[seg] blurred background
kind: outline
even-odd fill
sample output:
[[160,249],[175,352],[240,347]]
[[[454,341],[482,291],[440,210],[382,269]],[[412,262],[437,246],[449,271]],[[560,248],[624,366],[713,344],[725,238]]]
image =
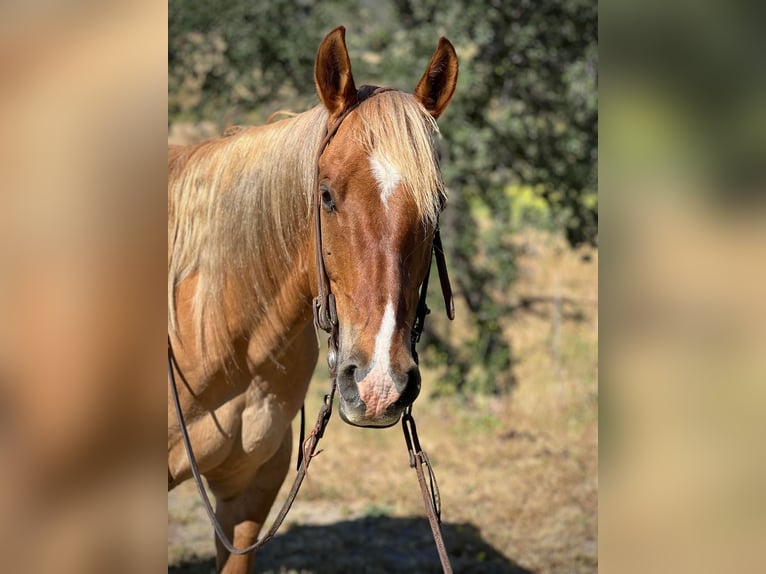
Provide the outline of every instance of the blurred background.
[[163,481],[165,418],[164,298],[166,234],[164,223],[166,198],[167,36],[165,5],[140,0],[131,3],[54,1],[4,2],[0,5],[0,313],[0,572],[160,572],[164,566],[165,500]]
[[614,1],[600,3],[600,129],[601,283],[606,288],[602,297],[601,350],[599,526],[600,568],[610,572],[761,572],[766,568],[761,542],[766,538],[766,461],[762,445],[766,422],[766,264],[766,68],[764,35],[759,24],[764,18],[763,4],[751,2],[660,2],[652,0],[643,3]]

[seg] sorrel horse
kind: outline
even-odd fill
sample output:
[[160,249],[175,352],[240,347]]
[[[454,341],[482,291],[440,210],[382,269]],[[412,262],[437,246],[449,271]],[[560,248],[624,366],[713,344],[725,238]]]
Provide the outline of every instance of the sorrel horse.
[[[168,273],[169,337],[183,381],[179,386],[181,405],[199,467],[216,499],[216,515],[238,549],[254,543],[287,472],[291,453],[291,423],[302,405],[318,356],[318,341],[312,321],[312,300],[318,289],[315,228],[312,224],[312,205],[321,201],[321,254],[335,299],[339,321],[337,377],[340,416],[349,424],[372,427],[393,425],[419,393],[420,375],[410,347],[410,332],[418,303],[418,289],[427,272],[438,213],[445,198],[434,146],[435,121],[447,107],[456,86],[458,64],[453,46],[443,37],[413,94],[392,90],[356,90],[342,26],[325,37],[316,56],[315,81],[321,105],[296,116],[187,147],[168,147]],[[168,489],[190,478],[190,467],[170,400],[168,409]],[[253,557],[230,554],[217,540],[217,568],[224,572],[250,572]],[[319,148],[327,129],[338,129],[320,156]]]

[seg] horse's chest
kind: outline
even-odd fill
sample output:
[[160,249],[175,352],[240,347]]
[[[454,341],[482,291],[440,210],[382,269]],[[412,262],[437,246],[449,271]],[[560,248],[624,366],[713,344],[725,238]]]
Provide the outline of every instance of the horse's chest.
[[233,398],[216,409],[213,415],[202,423],[207,429],[202,433],[208,437],[208,449],[214,457],[216,453],[226,453],[218,463],[233,456],[249,466],[256,468],[270,458],[279,448],[290,420],[275,395],[263,389],[256,378],[245,392]]
[[[241,472],[254,471],[270,458],[280,447],[291,418],[274,395],[263,391],[254,380],[247,391],[232,398],[190,423],[188,429],[197,459],[203,472],[209,472],[224,465],[234,464]],[[179,437],[169,451],[169,465],[173,475],[186,477],[189,472],[188,461]]]
[[255,384],[250,387],[246,395],[244,408],[241,413],[241,443],[244,453],[256,464],[260,465],[271,457],[277,450],[281,444],[286,430],[290,423],[292,417],[286,414],[283,407],[273,394],[265,393]]

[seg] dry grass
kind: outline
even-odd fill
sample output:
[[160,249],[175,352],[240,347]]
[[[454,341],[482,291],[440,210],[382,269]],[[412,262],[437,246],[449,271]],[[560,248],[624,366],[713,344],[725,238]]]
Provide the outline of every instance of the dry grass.
[[[597,572],[597,467],[598,463],[597,358],[597,252],[575,253],[548,235],[528,231],[517,238],[525,253],[518,261],[522,275],[512,295],[522,304],[509,326],[517,385],[510,396],[492,398],[428,400],[427,395],[434,376],[424,372],[424,391],[414,410],[423,447],[430,455],[441,489],[445,537],[457,572]],[[400,426],[384,430],[359,429],[345,425],[337,418],[332,421],[321,446],[325,449],[316,460],[283,531],[256,559],[260,572],[345,572],[440,571],[425,519],[415,473],[410,469]],[[213,552],[212,533],[190,483],[169,496],[169,563],[193,559],[177,572],[209,572]],[[307,404],[307,417],[311,423],[328,382],[320,376],[312,385]]]

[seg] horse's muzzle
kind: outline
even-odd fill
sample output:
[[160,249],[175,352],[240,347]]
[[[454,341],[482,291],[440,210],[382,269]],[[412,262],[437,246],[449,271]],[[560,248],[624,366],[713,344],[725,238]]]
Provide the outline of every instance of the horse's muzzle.
[[341,418],[348,424],[365,427],[390,427],[398,421],[404,409],[414,402],[420,391],[421,379],[419,370],[413,361],[405,371],[397,373],[390,369],[384,373],[373,365],[363,370],[353,361],[347,361],[339,366],[337,379],[340,411]]

